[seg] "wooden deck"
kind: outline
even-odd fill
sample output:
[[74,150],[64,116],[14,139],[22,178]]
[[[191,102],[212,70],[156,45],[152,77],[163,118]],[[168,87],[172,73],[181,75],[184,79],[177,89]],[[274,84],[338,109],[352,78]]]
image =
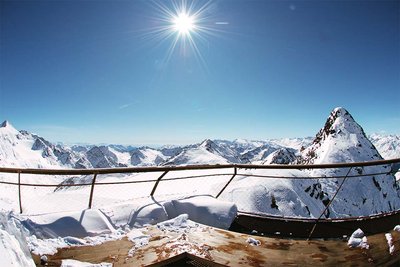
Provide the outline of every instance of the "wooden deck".
[[[129,251],[135,244],[125,238],[120,240],[107,242],[98,246],[90,246],[72,247],[59,250],[57,254],[48,256],[48,266],[59,266],[62,259],[73,259],[81,261],[94,263],[109,262],[116,266],[192,266],[190,265],[180,265],[194,260],[200,266],[400,266],[400,232],[391,231],[395,248],[393,253],[389,254],[389,247],[384,233],[367,236],[370,249],[349,248],[346,241],[340,240],[324,240],[320,239],[311,241],[291,239],[283,239],[254,236],[227,231],[205,226],[193,229],[186,233],[164,232],[154,226],[143,229],[143,233],[150,236],[149,244],[137,249],[131,257],[127,256]],[[259,246],[253,246],[246,242],[250,236],[261,242]],[[38,255],[33,255],[38,267],[40,263]]]

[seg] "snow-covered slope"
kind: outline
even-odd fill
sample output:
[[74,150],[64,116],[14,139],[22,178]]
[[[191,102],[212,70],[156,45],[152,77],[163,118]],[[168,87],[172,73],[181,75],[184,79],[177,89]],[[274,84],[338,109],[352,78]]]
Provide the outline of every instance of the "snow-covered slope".
[[307,147],[312,143],[313,139],[312,137],[307,137],[303,138],[292,138],[274,139],[269,141],[283,147],[285,147],[294,149],[299,151],[303,148]]
[[142,148],[135,149],[130,152],[130,164],[134,166],[156,166],[162,164],[168,157],[164,155],[161,151],[147,147],[140,147]]
[[68,148],[57,145],[57,146],[49,142],[43,138],[25,131],[17,131],[8,121],[4,121],[0,126],[0,166],[9,167],[41,168],[73,167],[80,160],[80,156]]
[[237,153],[226,146],[224,149],[220,147],[212,141],[207,139],[200,144],[194,147],[190,147],[186,148],[179,154],[166,162],[165,165],[182,165],[205,164],[220,164],[237,163],[241,161],[237,158]]
[[121,167],[125,167],[127,166],[123,164],[118,162],[118,158],[115,153],[113,153],[109,147],[105,146],[95,146],[89,150],[86,154],[88,160],[94,168],[102,168]]
[[306,163],[331,163],[350,162],[365,161],[378,160],[382,159],[375,147],[368,139],[360,125],[358,125],[348,111],[343,108],[336,108],[331,113],[324,126],[317,134],[312,144],[302,152],[302,161]]
[[[384,159],[389,159],[400,158],[400,135],[390,135],[372,134],[369,138],[381,155]],[[397,180],[400,181],[400,172],[396,172],[398,173],[395,175]]]
[[262,164],[289,164],[293,162],[297,159],[295,152],[297,152],[293,149],[287,148],[280,148],[267,156],[267,157]]
[[275,144],[267,143],[260,146],[241,155],[241,160],[245,163],[259,163],[265,161],[266,158],[272,153],[282,148],[281,146]]
[[387,159],[400,158],[400,135],[387,135],[377,134],[373,134],[369,136],[369,138],[379,152],[383,158]]
[[[368,139],[360,125],[358,125],[348,111],[343,108],[336,108],[331,113],[324,127],[319,131],[311,145],[302,152],[302,157],[301,162],[311,164],[352,162],[362,162],[383,159],[375,147]],[[356,178],[349,178],[345,181],[341,190],[333,202],[330,209],[330,213],[335,216],[348,215],[364,215],[386,211],[391,211],[400,208],[400,190],[398,184],[396,184],[394,176],[389,174],[384,174],[380,175],[374,175]],[[337,178],[335,179],[321,179],[316,181],[312,188],[307,188],[308,192],[329,198],[337,189],[343,178]],[[373,167],[353,168],[348,175],[385,173],[389,172],[389,166],[371,166]],[[347,174],[348,169],[319,169],[310,172],[314,176],[343,176]]]
[[228,149],[232,150],[241,155],[242,155],[250,151],[262,146],[268,142],[264,141],[255,141],[243,139],[236,139],[232,141],[224,140],[213,140],[214,143],[220,147],[224,149]]

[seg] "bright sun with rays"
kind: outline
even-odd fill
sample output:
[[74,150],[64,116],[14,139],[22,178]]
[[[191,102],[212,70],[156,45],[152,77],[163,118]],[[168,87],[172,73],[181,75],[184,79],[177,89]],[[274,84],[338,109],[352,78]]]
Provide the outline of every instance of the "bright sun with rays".
[[222,31],[215,28],[228,23],[221,22],[213,22],[211,18],[213,11],[213,7],[210,0],[173,0],[169,1],[153,1],[157,15],[155,18],[156,26],[147,35],[161,42],[167,40],[171,41],[165,57],[164,62],[168,62],[175,51],[179,51],[179,55],[190,56],[192,55],[205,66],[205,61],[201,54],[201,47],[208,46],[209,42],[206,37],[214,36]]
[[184,12],[183,12],[173,17],[172,20],[173,29],[181,35],[184,36],[188,35],[196,29],[195,19],[194,16],[192,16]]

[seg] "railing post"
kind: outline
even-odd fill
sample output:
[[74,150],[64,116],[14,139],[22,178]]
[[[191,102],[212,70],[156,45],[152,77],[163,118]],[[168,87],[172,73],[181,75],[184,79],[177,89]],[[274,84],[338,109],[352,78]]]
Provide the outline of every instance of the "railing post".
[[221,190],[216,196],[217,199],[223,192],[232,181],[235,177],[237,174],[237,167],[234,167],[234,173],[232,177],[230,179]]
[[157,187],[158,187],[158,185],[161,180],[169,171],[168,170],[166,171],[159,177],[155,183],[155,184],[150,194],[150,196],[153,196],[155,192]]
[[92,205],[93,194],[94,190],[95,183],[97,175],[97,173],[94,173],[94,176],[92,182],[90,194],[89,199],[89,203],[88,208],[91,209]]
[[22,214],[22,206],[21,191],[21,173],[22,172],[18,171],[18,192],[19,202],[20,214]]
[[317,225],[317,224],[322,217],[328,209],[331,204],[337,195],[339,191],[342,187],[349,174],[353,167],[350,167],[347,173],[343,179],[341,183],[338,187],[332,198],[330,200],[320,215],[316,220],[314,225],[313,226],[307,239],[308,240],[310,240],[314,232]]

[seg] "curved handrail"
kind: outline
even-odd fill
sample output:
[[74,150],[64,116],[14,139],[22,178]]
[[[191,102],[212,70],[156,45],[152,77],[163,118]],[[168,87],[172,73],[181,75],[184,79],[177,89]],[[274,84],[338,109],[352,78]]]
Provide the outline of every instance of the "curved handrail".
[[352,221],[356,221],[372,219],[380,218],[394,215],[399,214],[400,214],[400,209],[397,210],[388,212],[382,212],[377,214],[373,214],[366,216],[353,216],[337,218],[323,218],[317,219],[319,218],[305,217],[283,216],[269,214],[253,212],[239,211],[238,212],[239,215],[244,214],[242,215],[247,215],[260,218],[267,218],[276,220],[289,221],[308,222],[315,223],[315,221],[324,222],[335,222]]
[[396,163],[400,163],[400,158],[395,159],[360,162],[344,163],[322,164],[301,164],[291,165],[279,164],[263,165],[241,164],[226,164],[204,165],[167,166],[141,167],[96,168],[90,169],[44,169],[22,168],[16,168],[0,167],[0,173],[15,173],[53,175],[77,175],[100,174],[127,173],[159,172],[171,171],[194,170],[200,170],[223,169],[229,168],[252,169],[324,169],[333,168],[356,167],[361,167],[383,165],[388,165]]

